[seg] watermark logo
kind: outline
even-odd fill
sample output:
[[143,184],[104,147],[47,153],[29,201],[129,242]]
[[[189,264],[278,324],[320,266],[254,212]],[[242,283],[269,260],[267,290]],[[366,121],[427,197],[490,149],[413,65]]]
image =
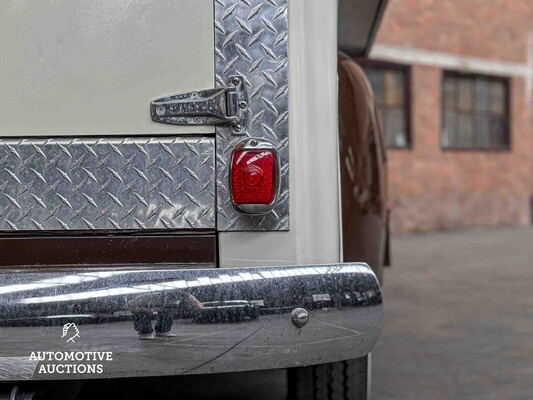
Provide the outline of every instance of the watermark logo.
[[[67,374],[83,375],[88,374],[100,374],[104,373],[104,365],[113,361],[113,351],[32,351],[28,360],[38,362],[38,370],[34,373],[39,374],[45,374],[54,376],[58,375]],[[70,322],[63,325],[61,339],[66,340],[66,343],[76,343],[75,339],[80,337],[80,331],[74,322]],[[90,339],[90,335],[85,337],[85,340]]]
[[67,343],[70,342],[75,343],[75,338],[80,338],[79,333],[80,333],[75,323],[68,323],[63,326],[62,334],[61,338],[69,337],[66,341]]

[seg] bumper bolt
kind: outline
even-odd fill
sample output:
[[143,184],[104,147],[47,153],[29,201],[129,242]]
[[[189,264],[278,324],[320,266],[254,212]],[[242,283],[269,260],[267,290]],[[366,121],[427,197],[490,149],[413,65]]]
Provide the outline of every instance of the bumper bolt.
[[294,325],[298,328],[300,329],[304,327],[309,321],[309,315],[308,311],[302,308],[297,308],[292,311],[291,316],[291,320]]

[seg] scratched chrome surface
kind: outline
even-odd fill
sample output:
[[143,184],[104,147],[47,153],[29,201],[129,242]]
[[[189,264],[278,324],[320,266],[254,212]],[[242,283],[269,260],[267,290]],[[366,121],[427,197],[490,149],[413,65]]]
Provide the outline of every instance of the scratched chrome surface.
[[[217,215],[218,229],[222,231],[255,230],[288,230],[290,225],[289,216],[289,136],[288,121],[289,117],[288,100],[288,0],[215,0],[215,40],[216,80],[218,86],[225,86],[230,76],[240,75],[245,77],[245,84],[249,100],[249,113],[243,135],[235,135],[231,127],[217,127],[217,185],[218,211]],[[280,157],[281,171],[280,194],[277,206],[268,214],[261,216],[253,216],[242,214],[235,210],[231,202],[229,187],[229,163],[232,150],[239,141],[251,137],[266,139],[276,145]]]
[[215,229],[214,139],[210,138],[170,137],[148,139],[144,138],[124,139],[118,138],[78,139],[32,139],[24,140],[6,139],[0,140],[0,231],[31,231],[44,230],[51,231],[122,230]]
[[[56,271],[0,271],[0,380],[83,379],[96,378],[215,373],[286,367],[332,362],[364,356],[372,349],[382,328],[383,308],[380,287],[371,269],[366,264],[334,264],[251,268],[190,270],[186,269],[64,269]],[[96,352],[112,352],[112,361],[104,362],[102,374],[46,374],[39,372],[46,361],[31,362],[31,352]],[[176,337],[140,341],[134,326],[134,313],[156,317],[154,313],[171,315],[171,331]],[[309,314],[309,323],[298,329],[291,320],[291,312],[296,308],[305,308]],[[192,295],[205,308],[185,306]],[[64,336],[66,323],[76,323],[76,329]],[[75,340],[69,342],[69,336],[74,333]],[[67,364],[78,364],[75,360]]]

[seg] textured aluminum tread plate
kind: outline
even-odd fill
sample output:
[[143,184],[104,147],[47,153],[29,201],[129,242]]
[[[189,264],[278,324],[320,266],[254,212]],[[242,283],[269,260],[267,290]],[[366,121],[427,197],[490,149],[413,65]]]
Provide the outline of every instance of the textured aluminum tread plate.
[[[217,85],[224,86],[232,75],[244,76],[249,98],[249,113],[243,136],[236,136],[230,127],[217,127],[217,216],[218,230],[223,231],[256,230],[289,230],[289,148],[288,107],[288,0],[215,0],[215,39],[216,77]],[[251,216],[239,213],[232,206],[229,189],[229,164],[232,151],[236,144],[247,137],[265,138],[275,144],[279,151],[281,170],[280,195],[279,200],[274,210],[263,216]]]
[[34,373],[37,366],[38,362],[37,360],[30,360],[29,357],[0,357],[0,381],[17,380],[23,380],[31,379]]
[[124,139],[117,138],[81,139],[62,139],[0,140],[0,231],[21,231],[154,230],[215,229],[215,173],[214,138],[169,137]]

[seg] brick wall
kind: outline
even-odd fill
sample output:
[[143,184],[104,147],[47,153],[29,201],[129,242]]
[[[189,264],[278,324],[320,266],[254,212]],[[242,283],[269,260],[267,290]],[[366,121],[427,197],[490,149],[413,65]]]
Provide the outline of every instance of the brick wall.
[[389,0],[385,15],[376,38],[376,42],[448,52],[453,54],[519,62],[526,62],[529,33],[533,33],[533,2],[529,0]]
[[[530,224],[530,202],[533,192],[533,125],[531,91],[531,79],[524,76],[513,76],[511,80],[510,106],[511,110],[511,150],[502,152],[441,150],[440,137],[442,122],[441,99],[442,67],[414,64],[411,71],[411,128],[412,148],[407,150],[389,150],[389,189],[392,212],[391,229],[396,233],[460,228],[467,226],[514,224]],[[376,40],[376,44],[389,45],[436,51],[458,56],[477,57],[482,59],[527,64],[533,42],[533,0],[389,0],[389,5]]]

